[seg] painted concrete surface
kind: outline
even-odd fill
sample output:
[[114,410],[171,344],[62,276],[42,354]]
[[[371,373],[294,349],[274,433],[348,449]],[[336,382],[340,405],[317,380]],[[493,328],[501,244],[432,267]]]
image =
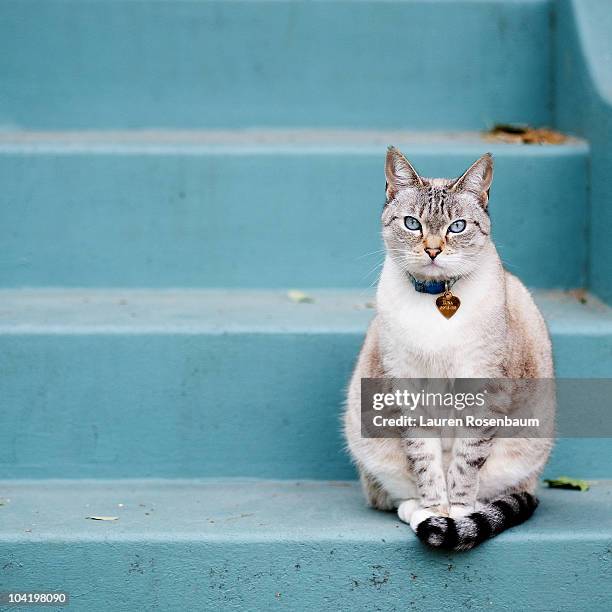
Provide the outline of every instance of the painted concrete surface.
[[588,138],[592,147],[592,154],[590,174],[590,211],[591,219],[589,239],[589,284],[597,294],[610,303],[612,299],[612,245],[608,239],[608,229],[612,224],[612,209],[610,202],[612,191],[612,146],[609,135],[612,131],[612,43],[609,33],[612,26],[612,13],[609,2],[605,0],[561,0],[558,4],[557,22],[555,43],[558,48],[555,73],[555,85],[557,102],[555,112],[555,122],[563,129]]
[[[250,476],[275,477],[348,478],[353,474],[341,441],[340,418],[345,388],[371,315],[369,292],[312,291],[312,304],[295,304],[281,291],[165,291],[25,290],[0,292],[0,368],[2,383],[0,422],[0,469],[3,477]],[[551,327],[559,377],[607,377],[612,339],[612,318],[609,308],[587,296],[585,304],[571,294],[535,293]],[[562,440],[552,467],[573,467],[585,475],[604,476],[609,468],[610,441],[602,438],[593,442]]]
[[375,281],[380,249],[380,213],[384,200],[384,159],[387,144],[400,145],[424,176],[458,176],[476,159],[489,149],[497,159],[490,204],[494,238],[506,266],[533,287],[571,288],[585,285],[587,272],[588,188],[589,149],[585,141],[573,140],[559,146],[527,146],[492,143],[477,134],[415,136],[407,133],[287,131],[279,133],[245,132],[234,133],[160,133],[100,135],[31,135],[21,133],[0,137],[0,177],[5,205],[0,208],[0,238],[4,251],[0,263],[0,286],[248,287],[269,288],[296,285],[307,287],[367,287]]
[[[42,587],[67,590],[72,596],[71,610],[190,609],[319,609],[448,610],[464,608],[483,610],[549,609],[552,601],[556,610],[582,610],[586,591],[589,610],[607,610],[612,534],[612,520],[609,511],[612,489],[608,481],[595,482],[587,493],[543,489],[539,509],[529,522],[507,532],[468,554],[446,554],[429,550],[391,513],[382,513],[365,508],[357,483],[343,482],[218,480],[214,481],[42,481],[0,482],[0,490],[7,501],[1,508],[0,553],[5,563],[0,568],[2,588]],[[94,514],[117,516],[118,521],[106,522],[85,519]]]
[[52,0],[3,0],[0,34],[5,50],[0,59],[0,125],[14,128],[61,129],[180,127],[410,127],[418,129],[477,129],[498,122],[521,121],[548,123],[551,115],[550,51],[542,42],[550,35],[550,3],[546,0],[426,1],[344,1],[312,2],[308,0],[258,1],[113,1],[111,11],[106,1]]

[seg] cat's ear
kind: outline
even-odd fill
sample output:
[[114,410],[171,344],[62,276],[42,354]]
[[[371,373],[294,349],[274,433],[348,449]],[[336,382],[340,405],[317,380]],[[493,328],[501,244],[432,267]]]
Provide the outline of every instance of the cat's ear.
[[484,208],[486,208],[488,203],[489,190],[493,179],[493,158],[490,153],[486,153],[470,166],[468,170],[452,184],[451,191],[460,191],[462,190],[471,192],[479,198]]
[[394,147],[390,146],[387,152],[385,168],[387,201],[391,200],[401,189],[412,187],[422,187],[423,183],[422,179],[410,163],[399,150]]

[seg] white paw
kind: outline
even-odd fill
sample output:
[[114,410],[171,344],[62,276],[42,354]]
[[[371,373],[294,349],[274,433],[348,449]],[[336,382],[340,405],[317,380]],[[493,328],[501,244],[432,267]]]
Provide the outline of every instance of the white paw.
[[417,529],[421,522],[431,517],[439,516],[441,515],[424,508],[419,508],[413,512],[410,521],[410,526],[416,534]]
[[455,519],[459,519],[464,517],[474,512],[474,508],[470,506],[460,505],[452,505],[450,509],[449,514],[450,518]]
[[408,524],[409,524],[413,513],[420,507],[419,502],[415,499],[409,499],[402,502],[397,509],[397,513],[400,520]]

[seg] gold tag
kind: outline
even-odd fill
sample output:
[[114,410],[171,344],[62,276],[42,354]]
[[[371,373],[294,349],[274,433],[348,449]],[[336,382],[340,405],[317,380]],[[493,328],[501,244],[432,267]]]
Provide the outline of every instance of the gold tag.
[[460,306],[460,299],[452,294],[448,289],[447,291],[436,299],[436,305],[438,309],[443,316],[448,319],[452,317],[456,312]]

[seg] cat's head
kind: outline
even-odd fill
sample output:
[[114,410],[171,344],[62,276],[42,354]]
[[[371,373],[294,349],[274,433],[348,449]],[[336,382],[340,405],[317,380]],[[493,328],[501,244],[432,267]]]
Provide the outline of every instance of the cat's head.
[[386,192],[386,203],[382,214],[383,236],[388,254],[407,272],[420,279],[447,279],[471,274],[478,265],[478,255],[490,241],[490,219],[487,211],[489,190],[493,175],[493,159],[489,153],[482,156],[458,179],[433,179],[421,177],[399,150],[390,147],[387,154],[385,170],[387,183]]

